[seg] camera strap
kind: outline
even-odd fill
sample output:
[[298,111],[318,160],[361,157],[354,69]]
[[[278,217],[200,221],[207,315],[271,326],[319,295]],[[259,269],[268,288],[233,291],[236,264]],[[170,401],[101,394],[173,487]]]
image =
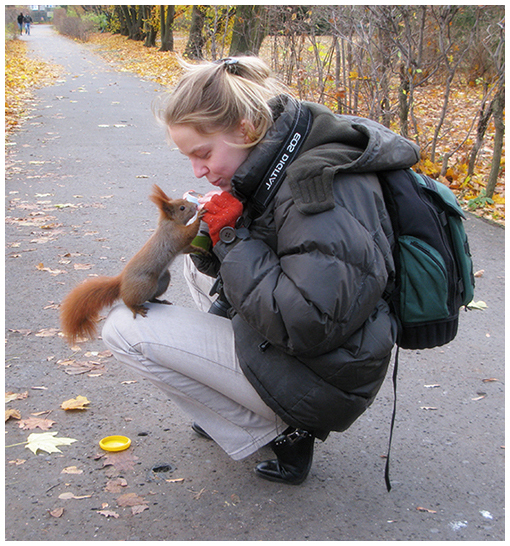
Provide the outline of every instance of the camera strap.
[[266,172],[257,189],[250,199],[250,204],[256,212],[258,214],[262,213],[267,207],[279,188],[285,177],[287,168],[297,156],[307,136],[311,126],[312,117],[309,109],[297,102],[297,110],[293,125],[286,140],[280,149],[274,160]]

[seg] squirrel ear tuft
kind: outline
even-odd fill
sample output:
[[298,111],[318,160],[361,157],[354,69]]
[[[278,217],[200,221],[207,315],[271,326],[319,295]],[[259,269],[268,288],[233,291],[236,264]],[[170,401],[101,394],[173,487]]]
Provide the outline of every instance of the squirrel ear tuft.
[[153,186],[153,193],[149,196],[150,200],[154,202],[160,209],[163,209],[165,204],[169,204],[170,200],[169,198],[160,187],[155,184]]

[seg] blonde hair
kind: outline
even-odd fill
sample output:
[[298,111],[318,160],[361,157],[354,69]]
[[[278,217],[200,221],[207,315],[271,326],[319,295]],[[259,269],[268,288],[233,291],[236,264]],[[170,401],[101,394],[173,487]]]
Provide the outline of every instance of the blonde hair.
[[243,56],[223,59],[219,61],[191,65],[181,61],[186,71],[184,75],[171,93],[167,95],[156,109],[156,115],[166,126],[181,125],[189,125],[202,134],[233,130],[238,127],[242,120],[246,120],[245,128],[251,141],[247,146],[254,146],[262,139],[273,122],[273,113],[267,101],[280,94],[288,92],[285,86],[272,77],[269,67],[260,59],[256,57]]

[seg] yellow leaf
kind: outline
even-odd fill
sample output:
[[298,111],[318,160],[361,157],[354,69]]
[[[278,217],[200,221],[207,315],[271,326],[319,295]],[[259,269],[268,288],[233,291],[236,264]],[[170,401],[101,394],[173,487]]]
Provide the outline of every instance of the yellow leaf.
[[474,309],[483,310],[488,308],[487,304],[485,302],[481,301],[475,302],[473,299],[473,301],[468,304],[467,303],[467,308],[472,309]]
[[39,449],[45,451],[48,453],[61,452],[57,447],[59,445],[69,445],[77,440],[72,438],[56,437],[57,432],[46,432],[44,433],[33,433],[28,436],[26,448],[30,449],[35,455]]
[[7,409],[9,410],[5,410],[5,421],[6,421],[12,417],[12,418],[17,419],[21,419],[21,415],[19,411],[15,409]]
[[28,397],[28,390],[23,393],[14,393],[9,391],[5,393],[5,403],[7,403],[17,399],[24,399]]
[[84,407],[89,404],[89,400],[85,397],[78,395],[75,399],[71,399],[66,401],[61,404],[61,408],[65,410],[83,410],[88,408]]
[[82,474],[83,472],[84,471],[75,466],[70,466],[65,468],[61,471],[61,474]]

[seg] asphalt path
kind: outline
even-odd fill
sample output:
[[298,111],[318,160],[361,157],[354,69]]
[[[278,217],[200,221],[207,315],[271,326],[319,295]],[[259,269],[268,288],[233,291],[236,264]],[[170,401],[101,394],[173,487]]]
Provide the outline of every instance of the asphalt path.
[[[61,453],[32,453],[23,445],[6,448],[6,540],[421,540],[504,540],[504,229],[469,215],[466,224],[476,269],[484,272],[477,280],[475,300],[486,302],[487,309],[462,313],[458,337],[444,348],[400,352],[397,412],[391,462],[392,491],[385,491],[384,470],[393,400],[391,372],[372,407],[346,433],[332,433],[325,443],[317,442],[311,475],[301,487],[283,486],[258,479],[252,471],[256,463],[271,456],[268,447],[240,462],[233,462],[214,444],[192,433],[189,419],[151,385],[103,355],[102,341],[89,341],[78,353],[70,349],[59,335],[58,304],[75,284],[91,274],[116,275],[156,227],[157,211],[147,197],[155,182],[173,197],[189,189],[207,190],[207,182],[194,179],[189,163],[165,138],[164,130],[155,122],[150,105],[165,89],[129,73],[117,71],[96,55],[93,48],[56,35],[50,27],[33,25],[31,36],[23,36],[34,55],[64,67],[56,84],[37,90],[32,115],[10,139],[6,161],[6,252],[5,265],[6,391],[29,394],[5,406],[19,410],[24,420],[39,412],[55,422],[49,431],[78,441],[61,447]],[[172,265],[172,282],[165,297],[176,305],[191,306],[178,260]],[[110,434],[126,434],[133,444],[122,456],[106,458],[97,441]],[[6,424],[6,445],[13,446],[41,429],[25,430],[12,418]],[[71,412],[60,409],[62,401],[86,395],[89,409]],[[85,362],[84,372],[69,361]],[[82,473],[68,473],[71,466]]]

